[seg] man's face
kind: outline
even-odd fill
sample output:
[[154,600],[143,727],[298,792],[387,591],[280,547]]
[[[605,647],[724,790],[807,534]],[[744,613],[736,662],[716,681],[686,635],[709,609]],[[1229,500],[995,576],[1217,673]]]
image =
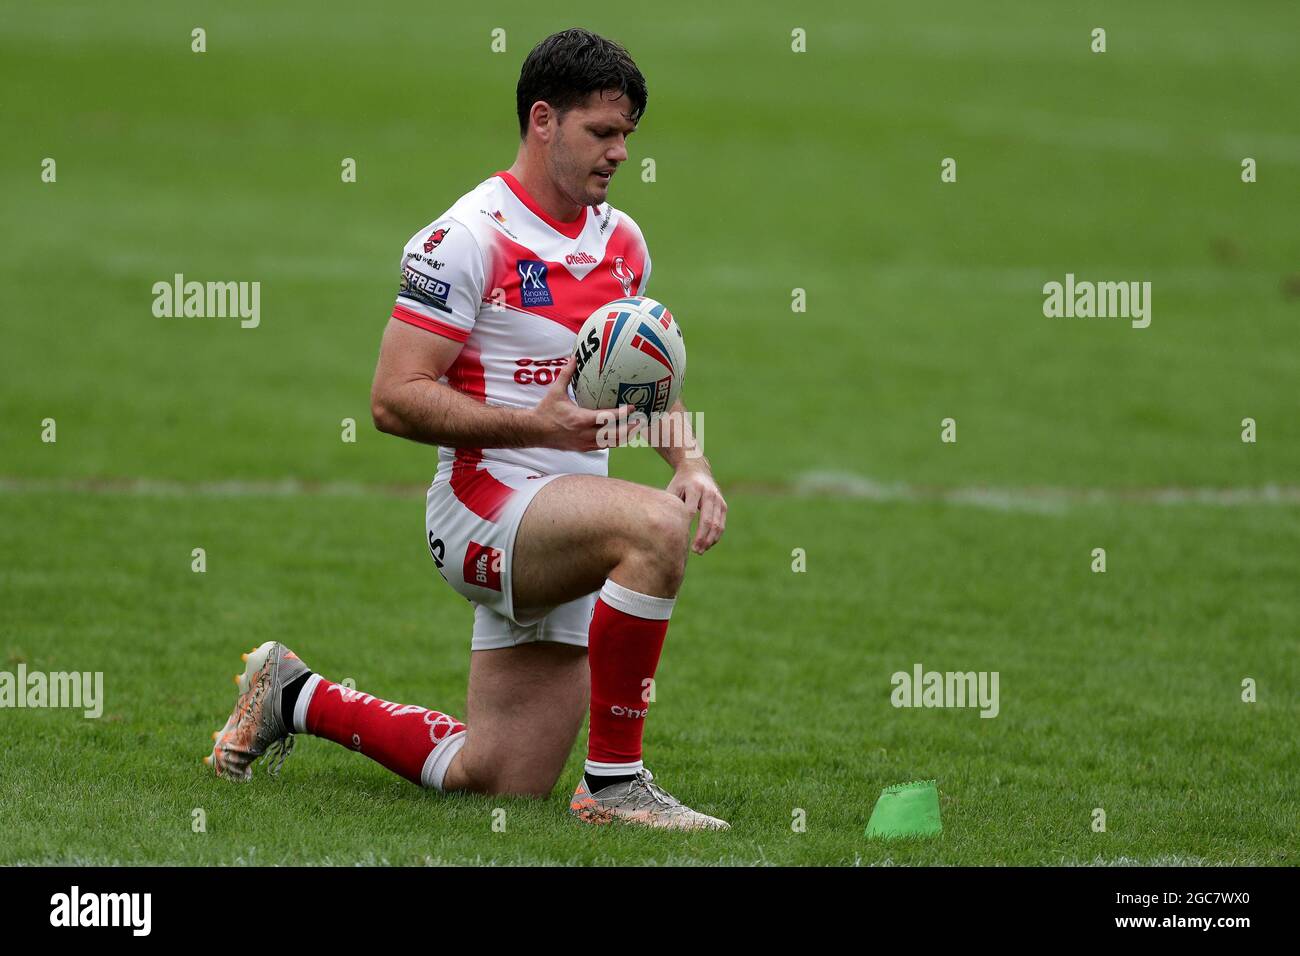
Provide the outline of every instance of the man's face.
[[[587,207],[605,202],[613,173],[628,157],[625,140],[637,127],[626,117],[634,108],[630,100],[616,91],[590,93],[586,102],[569,110],[558,122],[546,156],[547,170],[555,186],[573,202]],[[617,94],[616,100],[608,98]]]

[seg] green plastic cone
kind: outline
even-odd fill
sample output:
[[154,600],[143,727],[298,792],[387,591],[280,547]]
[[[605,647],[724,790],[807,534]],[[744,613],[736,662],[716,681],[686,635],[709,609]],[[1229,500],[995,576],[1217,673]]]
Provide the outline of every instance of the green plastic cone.
[[874,808],[865,832],[866,837],[888,838],[935,835],[942,831],[937,785],[934,779],[890,786],[884,789]]

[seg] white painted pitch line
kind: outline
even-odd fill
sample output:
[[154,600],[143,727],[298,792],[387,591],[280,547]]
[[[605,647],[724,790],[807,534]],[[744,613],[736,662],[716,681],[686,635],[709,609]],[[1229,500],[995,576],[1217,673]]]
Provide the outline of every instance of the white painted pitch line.
[[[1300,486],[1272,484],[1252,487],[1182,487],[1076,488],[1060,486],[999,487],[991,486],[948,487],[882,482],[852,472],[814,471],[801,474],[789,482],[730,482],[723,492],[753,496],[914,503],[940,503],[1001,511],[1057,514],[1074,507],[1105,504],[1200,505],[1231,507],[1267,505],[1300,506]],[[410,483],[321,482],[296,479],[192,481],[133,478],[80,479],[39,479],[0,477],[0,495],[55,493],[139,497],[272,498],[303,497],[423,497],[429,485]]]
[[993,486],[948,487],[879,482],[852,472],[815,471],[798,476],[788,491],[793,496],[843,498],[893,502],[938,502],[997,510],[1053,513],[1082,505],[1129,503],[1167,505],[1210,505],[1224,507],[1251,505],[1300,505],[1300,486],[1271,484],[1253,487],[1199,487],[1075,488],[1060,486],[997,487]]
[[389,496],[400,497],[422,496],[428,488],[427,484],[340,482],[321,482],[296,479],[250,480],[182,481],[167,479],[121,478],[83,479],[29,479],[0,477],[0,494],[23,494],[65,492],[91,495],[153,497],[361,497]]

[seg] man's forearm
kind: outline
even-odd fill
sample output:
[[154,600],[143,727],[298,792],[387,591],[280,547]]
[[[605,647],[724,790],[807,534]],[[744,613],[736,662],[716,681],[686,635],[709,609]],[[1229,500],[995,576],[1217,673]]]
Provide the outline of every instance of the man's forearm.
[[530,409],[488,405],[463,394],[448,386],[429,380],[417,380],[406,384],[372,400],[372,411],[376,427],[381,431],[414,441],[447,447],[507,448],[542,446],[544,437]]
[[658,424],[656,450],[663,459],[675,470],[687,461],[700,463],[707,468],[709,464],[703,453],[690,424],[690,415],[682,401],[678,399],[672,408],[663,417]]

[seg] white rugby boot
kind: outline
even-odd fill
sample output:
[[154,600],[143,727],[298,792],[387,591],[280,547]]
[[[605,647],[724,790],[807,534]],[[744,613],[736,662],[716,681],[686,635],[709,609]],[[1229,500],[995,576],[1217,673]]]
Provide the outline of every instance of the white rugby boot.
[[615,784],[593,793],[588,789],[585,778],[581,779],[570,803],[570,812],[585,823],[602,824],[618,821],[665,829],[688,830],[725,830],[730,828],[726,821],[692,810],[653,782],[653,776],[648,769],[642,769],[632,781]]
[[293,748],[294,736],[291,728],[286,728],[281,715],[281,697],[284,686],[307,671],[307,667],[298,657],[277,641],[268,641],[244,655],[245,671],[233,679],[241,692],[236,705],[222,730],[213,733],[214,746],[211,754],[204,758],[204,763],[214,768],[217,775],[235,781],[246,781],[252,778],[251,764],[276,746],[274,758],[268,769],[272,775],[276,775]]

